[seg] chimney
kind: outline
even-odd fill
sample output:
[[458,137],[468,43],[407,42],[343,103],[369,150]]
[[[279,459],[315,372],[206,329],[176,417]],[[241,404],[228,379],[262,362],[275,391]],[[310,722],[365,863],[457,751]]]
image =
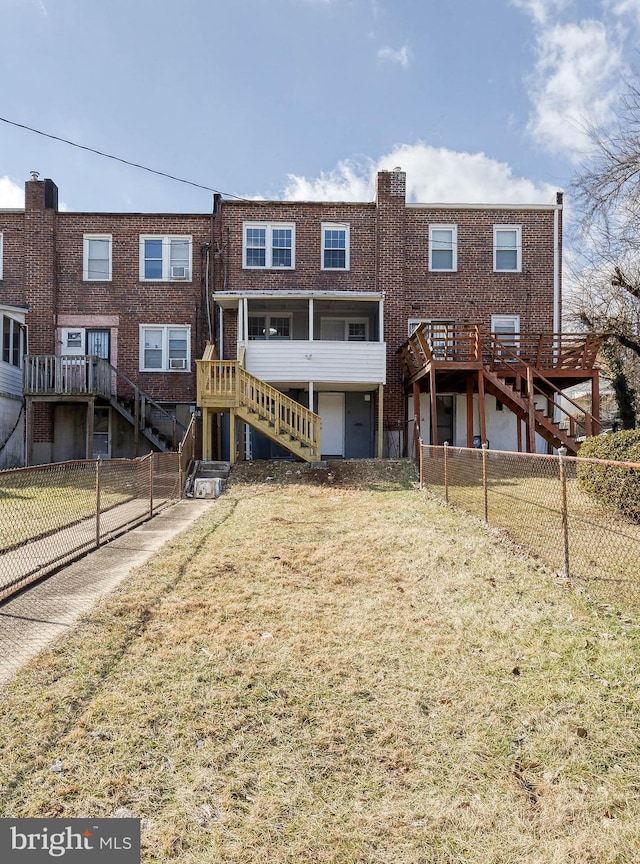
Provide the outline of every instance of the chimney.
[[376,196],[376,201],[379,205],[384,200],[401,198],[404,207],[406,196],[406,174],[400,167],[396,167],[392,171],[384,170],[377,173]]
[[55,183],[51,179],[39,180],[39,174],[35,171],[30,171],[30,178],[25,184],[25,210],[29,211],[48,210],[58,211],[58,189]]

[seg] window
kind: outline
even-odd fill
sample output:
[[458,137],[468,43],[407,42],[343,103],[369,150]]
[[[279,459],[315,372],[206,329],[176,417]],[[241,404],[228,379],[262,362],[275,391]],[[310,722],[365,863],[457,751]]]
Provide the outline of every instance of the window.
[[430,225],[429,230],[429,271],[457,271],[457,226],[453,225]]
[[278,268],[293,269],[295,265],[295,228],[294,224],[278,223],[244,223],[243,230],[243,268]]
[[326,341],[355,341],[364,342],[368,341],[368,335],[369,321],[365,318],[343,318],[323,317],[321,320],[321,340]]
[[156,325],[140,325],[140,371],[190,371],[190,326]]
[[522,250],[521,231],[521,226],[504,225],[506,226],[494,226],[494,271],[498,272],[520,272],[522,268],[522,261],[521,254]]
[[148,281],[191,281],[192,245],[192,238],[188,236],[161,236],[143,235],[140,239],[140,279]]
[[506,358],[513,354],[512,360],[515,360],[519,347],[520,325],[520,316],[515,314],[508,315],[493,315],[491,318],[491,331],[504,348],[499,349],[498,353]]
[[249,315],[248,320],[248,336],[249,340],[270,340],[274,341],[291,340],[291,316],[287,315]]
[[83,281],[111,281],[111,259],[112,239],[111,235],[95,235],[85,234],[83,240]]
[[0,281],[3,277],[3,235],[1,231],[0,234]]
[[349,226],[346,224],[328,223],[322,223],[322,255],[321,268],[324,270],[349,270]]
[[2,361],[18,368],[22,368],[22,359],[25,352],[25,334],[26,330],[25,326],[9,316],[4,315],[2,318]]

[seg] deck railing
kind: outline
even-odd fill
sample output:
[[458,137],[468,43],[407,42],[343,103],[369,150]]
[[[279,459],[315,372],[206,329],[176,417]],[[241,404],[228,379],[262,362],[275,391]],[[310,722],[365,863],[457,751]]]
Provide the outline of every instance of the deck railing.
[[503,367],[506,358],[499,351],[507,347],[510,353],[509,362],[513,365],[529,365],[542,371],[563,370],[592,370],[602,339],[598,335],[567,333],[537,333],[501,334],[499,338],[478,325],[452,324],[431,324],[426,323],[418,326],[399,350],[406,377],[410,378],[431,362],[475,363],[489,365],[493,368]]
[[256,414],[259,419],[269,421],[273,426],[274,435],[287,434],[297,441],[319,452],[319,416],[309,409],[245,370],[238,361],[219,361],[201,360],[197,362],[198,404],[203,407],[222,408],[244,408]]
[[92,396],[118,401],[132,416],[136,432],[149,426],[151,408],[156,414],[156,425],[160,424],[165,428],[172,443],[172,449],[176,449],[185,428],[176,418],[123,373],[105,359],[91,355],[27,355],[25,359],[24,376],[24,392],[26,396]]

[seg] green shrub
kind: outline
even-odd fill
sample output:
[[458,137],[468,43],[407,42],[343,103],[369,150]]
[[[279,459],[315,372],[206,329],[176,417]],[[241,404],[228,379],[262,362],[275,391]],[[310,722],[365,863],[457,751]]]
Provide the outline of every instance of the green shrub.
[[579,487],[608,506],[616,509],[635,522],[640,522],[640,469],[604,464],[598,464],[597,460],[607,460],[629,462],[640,464],[640,430],[626,430],[614,434],[589,438],[580,446],[579,457],[586,459],[593,460],[585,463],[579,461],[577,467],[577,476]]

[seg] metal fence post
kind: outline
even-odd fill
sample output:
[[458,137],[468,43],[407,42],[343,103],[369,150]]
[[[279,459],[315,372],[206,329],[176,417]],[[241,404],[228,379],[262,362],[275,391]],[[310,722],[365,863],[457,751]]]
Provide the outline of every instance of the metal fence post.
[[484,509],[484,521],[488,524],[488,484],[487,461],[488,442],[482,443],[482,479],[483,487]]
[[445,501],[448,505],[449,501],[448,480],[448,450],[449,444],[445,440],[443,449],[444,459],[444,475],[445,497]]
[[564,458],[567,454],[567,447],[561,447],[558,449],[559,463],[559,472],[561,492],[561,506],[563,533],[564,555],[564,573],[566,580],[570,579],[569,540],[568,518],[567,495],[566,467]]
[[100,523],[101,501],[101,463],[102,459],[99,455],[96,461],[96,530],[95,541],[96,549],[100,544],[100,534],[101,528]]
[[153,451],[151,451],[148,458],[149,458],[149,516],[152,517],[153,515]]

